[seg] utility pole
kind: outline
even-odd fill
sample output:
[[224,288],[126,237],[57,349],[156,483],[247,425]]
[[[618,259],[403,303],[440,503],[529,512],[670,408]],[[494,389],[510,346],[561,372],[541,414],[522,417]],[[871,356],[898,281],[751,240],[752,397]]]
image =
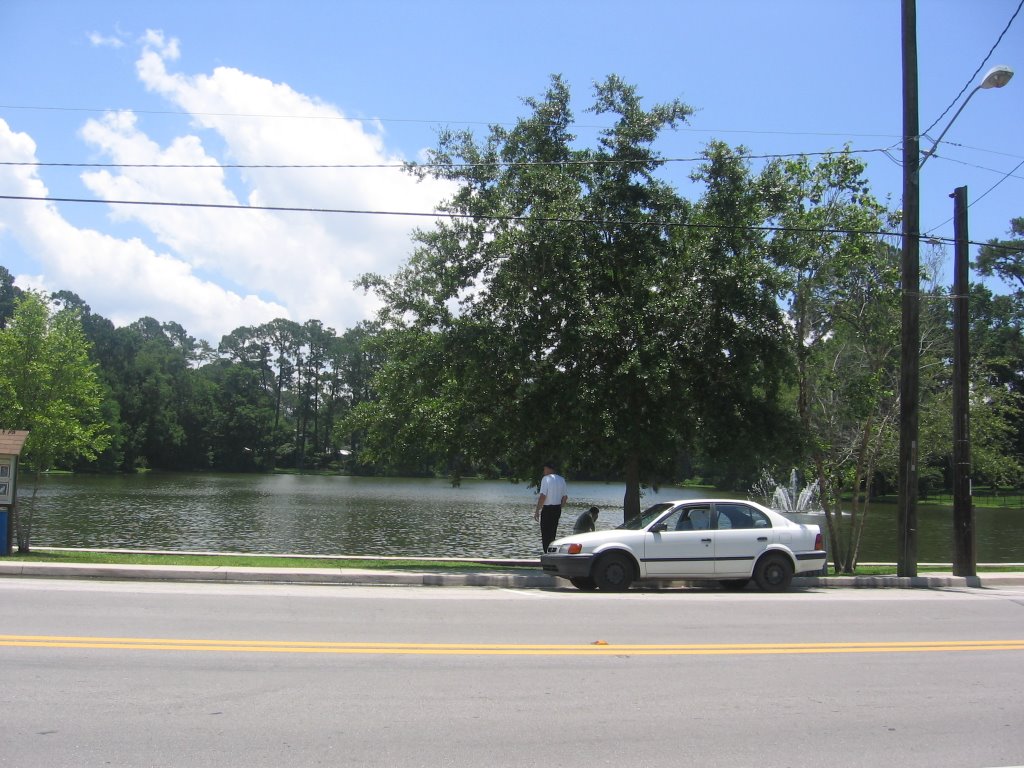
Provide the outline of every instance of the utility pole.
[[972,501],[970,445],[969,392],[969,276],[967,186],[957,187],[951,196],[954,200],[954,237],[953,336],[953,574],[957,576],[976,576],[975,516]]
[[902,0],[903,138],[903,201],[901,279],[901,332],[898,494],[898,526],[897,567],[899,576],[910,577],[917,575],[917,534],[919,395],[919,250],[920,222],[918,80],[915,0]]

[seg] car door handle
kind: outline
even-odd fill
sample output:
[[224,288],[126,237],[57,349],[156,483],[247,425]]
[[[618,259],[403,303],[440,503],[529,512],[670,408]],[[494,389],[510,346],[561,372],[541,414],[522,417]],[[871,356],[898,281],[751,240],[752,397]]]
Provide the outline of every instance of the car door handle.
[[765,537],[759,537],[758,536],[757,541],[762,542],[767,542],[769,538]]
[[711,543],[712,539],[708,538],[702,538],[701,542],[702,541],[704,543]]

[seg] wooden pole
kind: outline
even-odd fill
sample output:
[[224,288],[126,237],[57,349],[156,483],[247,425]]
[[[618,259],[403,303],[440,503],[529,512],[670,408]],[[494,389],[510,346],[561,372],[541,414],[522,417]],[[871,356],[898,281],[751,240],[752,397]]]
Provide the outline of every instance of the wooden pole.
[[917,532],[919,397],[919,244],[920,231],[919,146],[916,10],[915,0],[902,0],[903,128],[903,207],[901,273],[901,327],[898,512],[897,570],[899,576],[917,576]]
[[953,333],[953,537],[953,574],[957,576],[977,576],[976,556],[975,518],[972,500],[971,478],[969,396],[969,276],[967,186],[957,188],[951,196],[954,200],[954,238]]

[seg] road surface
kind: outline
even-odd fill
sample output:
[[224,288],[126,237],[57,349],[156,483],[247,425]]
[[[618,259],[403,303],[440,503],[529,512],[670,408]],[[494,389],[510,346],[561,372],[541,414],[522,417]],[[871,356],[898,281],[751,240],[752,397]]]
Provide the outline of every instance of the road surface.
[[821,766],[995,767],[1024,765],[1024,588],[924,590],[802,590],[780,595],[692,588],[610,595],[564,590],[138,583],[0,578],[0,766],[413,766]]

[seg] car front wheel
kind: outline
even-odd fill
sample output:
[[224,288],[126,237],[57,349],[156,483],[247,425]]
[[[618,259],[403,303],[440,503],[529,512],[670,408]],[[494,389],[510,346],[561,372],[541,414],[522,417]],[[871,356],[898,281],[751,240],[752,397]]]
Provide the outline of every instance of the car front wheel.
[[787,590],[791,584],[794,573],[793,565],[788,558],[780,554],[766,554],[758,561],[754,573],[754,579],[760,589],[766,592],[781,592]]
[[624,554],[612,552],[601,557],[595,565],[593,572],[593,579],[600,591],[621,592],[628,590],[634,578],[634,570],[632,561]]

